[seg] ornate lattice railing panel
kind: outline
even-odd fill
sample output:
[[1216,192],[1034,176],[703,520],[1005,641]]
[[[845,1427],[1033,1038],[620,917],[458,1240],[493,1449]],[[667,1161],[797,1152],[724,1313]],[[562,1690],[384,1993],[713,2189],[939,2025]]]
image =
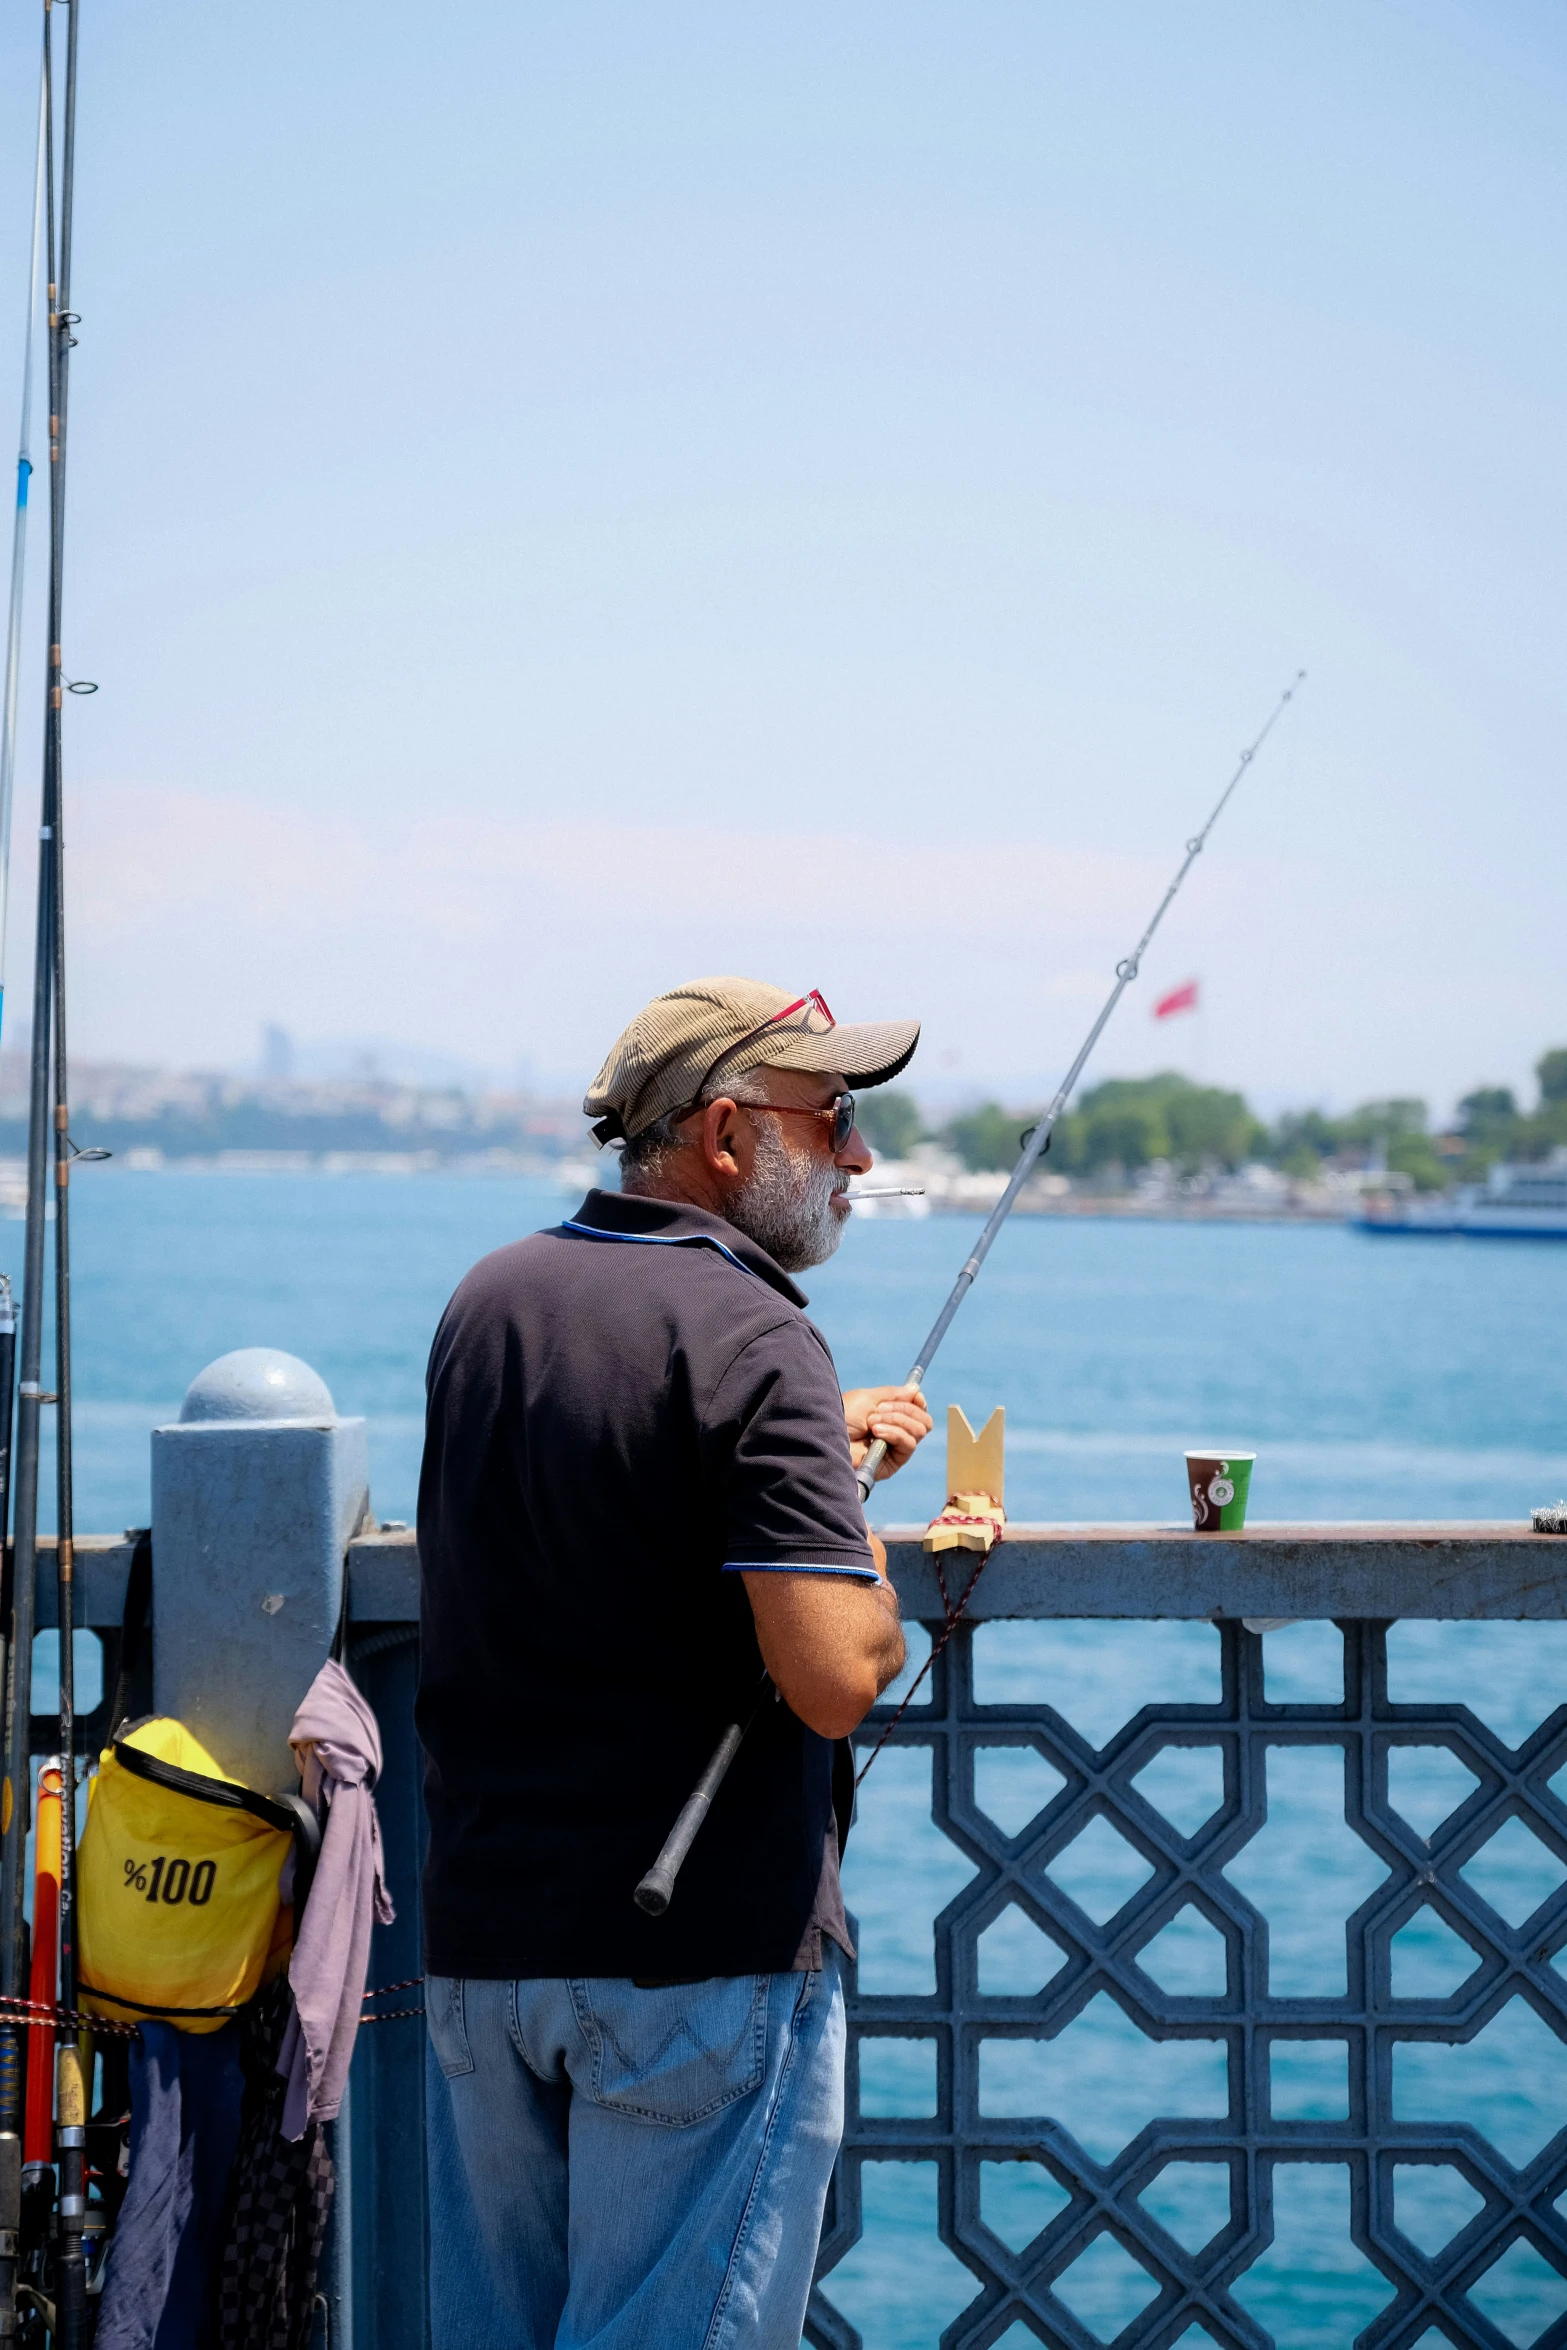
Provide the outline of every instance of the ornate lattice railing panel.
[[[851,1993],[847,2134],[823,2233],[822,2280],[861,2237],[863,2168],[890,2161],[936,2165],[939,2237],[973,2277],[973,2297],[940,2337],[945,2350],[989,2350],[1014,2328],[1060,2350],[1094,2350],[1101,2339],[1071,2309],[1073,2267],[1106,2238],[1146,2276],[1146,2305],[1115,2338],[1121,2350],[1167,2350],[1196,2326],[1221,2350],[1267,2350],[1271,2338],[1235,2291],[1274,2239],[1274,2172],[1280,2165],[1336,2164],[1349,2172],[1351,2237],[1393,2296],[1358,2337],[1365,2350],[1411,2350],[1429,2336],[1472,2350],[1515,2350],[1486,2309],[1486,2279],[1503,2257],[1567,2277],[1567,2127],[1542,2144],[1499,2146],[1463,2120],[1397,2118],[1398,2053],[1429,2043],[1468,2047],[1519,1999],[1556,2043],[1567,2038],[1567,1981],[1553,1962],[1567,1945],[1567,1809],[1550,1785],[1567,1763],[1567,1706],[1513,1753],[1466,1707],[1389,1702],[1385,1623],[1345,1622],[1342,1702],[1268,1704],[1260,1638],[1233,1621],[1221,1626],[1222,1688],[1217,1703],[1146,1707],[1098,1752],[1050,1706],[975,1702],[972,1628],[961,1625],[933,1670],[931,1702],[903,1716],[888,1746],[932,1750],[934,1821],[977,1872],[935,1920],[935,1991],[920,1995]],[[1265,1826],[1270,1748],[1340,1749],[1347,1825],[1386,1874],[1347,1919],[1343,1992],[1286,1998],[1269,1993],[1268,1921],[1225,1872]],[[1186,2078],[1219,2085],[1205,2112],[1153,2119],[1102,2160],[1051,2113],[1013,2111],[1041,2054],[1102,1998],[1153,2045],[1187,2044]],[[1097,1923],[1048,1871],[1098,1821],[1123,1839],[1147,1872],[1138,1889]],[[1475,1783],[1425,1841],[1389,1798],[1389,1757],[1408,1747],[1445,1749]],[[1134,1783],[1161,1752],[1197,1747],[1222,1750],[1222,1800],[1188,1837]],[[869,2043],[927,2043],[934,2049],[934,2118],[863,2112],[860,2074]],[[976,1758],[1000,1746],[1033,1751],[1061,1785],[1018,1833],[1009,1837],[975,1798]],[[979,1938],[1013,1909],[1061,1955],[1043,1990],[1027,1996],[982,1992]],[[985,2221],[984,2164],[1031,2162],[1053,2216],[1015,2250]],[[1563,1882],[1526,1916],[1475,1860],[1499,1834],[1523,1830],[1554,1860]],[[1456,2174],[1462,2224],[1404,2232],[1395,2213],[1395,2168]],[[1142,2197],[1175,2165],[1185,2190],[1228,2174],[1229,2223],[1184,2227],[1164,2194],[1165,2223]],[[1343,2118],[1308,2093],[1295,2120],[1279,2083],[1310,2065],[1297,2044],[1338,2043],[1323,2077],[1344,2070]],[[1181,1972],[1149,1947],[1181,1918],[1185,1953],[1223,1946],[1223,1988],[1169,1990]],[[860,2335],[818,2289],[806,2331],[820,2350],[855,2350]],[[1427,1959],[1424,1985],[1392,1944],[1414,1920]],[[1566,2315],[1537,2335],[1540,2350],[1567,2345]],[[1434,1989],[1431,1951],[1459,1954]]]

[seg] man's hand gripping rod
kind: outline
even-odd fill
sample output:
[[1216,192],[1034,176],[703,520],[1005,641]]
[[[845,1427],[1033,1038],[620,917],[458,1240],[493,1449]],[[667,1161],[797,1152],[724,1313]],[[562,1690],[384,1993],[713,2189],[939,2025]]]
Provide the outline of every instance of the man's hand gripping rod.
[[[1185,856],[1134,950],[1117,964],[1114,985],[1048,1107],[1030,1133],[1004,1193],[995,1206],[904,1383],[919,1386],[1030,1174],[1047,1148],[1053,1130],[1125,989],[1139,975],[1140,961],[1234,791],[1306,676],[1303,669],[1281,696],[1257,736],[1240,755],[1237,767],[1202,829],[1187,842]],[[750,1724],[728,1726],[652,1868],[636,1888],[635,1901],[651,1916],[667,1911],[678,1871]],[[879,1437],[872,1442],[856,1472],[862,1502],[867,1501],[888,1447]]]

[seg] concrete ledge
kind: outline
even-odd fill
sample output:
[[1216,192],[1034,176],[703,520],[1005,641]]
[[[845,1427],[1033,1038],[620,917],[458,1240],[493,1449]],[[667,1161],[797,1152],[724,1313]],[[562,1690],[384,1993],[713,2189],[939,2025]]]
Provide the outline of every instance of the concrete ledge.
[[[1567,1538],[1534,1535],[1526,1523],[1373,1521],[1356,1523],[1260,1523],[1238,1535],[1200,1536],[1179,1525],[1014,1525],[986,1566],[967,1609],[974,1618],[1382,1618],[1567,1620]],[[410,1621],[418,1618],[417,1564],[412,1531],[363,1536],[349,1546],[351,1618],[357,1623]],[[943,1615],[933,1560],[919,1545],[923,1527],[896,1525],[879,1529],[888,1546],[889,1567],[907,1615],[927,1621]],[[972,1572],[973,1553],[944,1553],[948,1592],[957,1598]]]
[[348,1545],[349,1597],[350,1622],[357,1624],[417,1621],[419,1613],[419,1575],[414,1531],[410,1528],[359,1535]]
[[[1196,1535],[1188,1526],[1126,1525],[1014,1525],[986,1565],[966,1611],[978,1618],[1282,1618],[1567,1619],[1567,1538],[1535,1535],[1526,1523],[1455,1522],[1263,1523],[1235,1535]],[[943,1615],[933,1558],[920,1547],[921,1527],[891,1526],[880,1530],[888,1546],[889,1568],[907,1616],[928,1620]],[[973,1554],[948,1552],[942,1556],[948,1591],[956,1600],[972,1572]]]
[[[1175,1525],[1014,1525],[983,1571],[966,1612],[981,1618],[1102,1617],[1113,1618],[1350,1617],[1567,1620],[1567,1537],[1538,1536],[1516,1522],[1259,1523],[1240,1535],[1200,1536]],[[414,1622],[418,1614],[418,1569],[413,1532],[403,1530],[359,1536],[348,1545],[351,1618],[356,1624]],[[97,1629],[120,1625],[133,1545],[124,1535],[77,1537],[78,1622]],[[926,1621],[943,1613],[932,1558],[921,1549],[922,1526],[880,1527],[905,1613]],[[43,1537],[38,1550],[37,1626],[41,1631],[57,1625],[54,1541]],[[973,1553],[945,1553],[948,1592],[960,1594],[972,1571]]]

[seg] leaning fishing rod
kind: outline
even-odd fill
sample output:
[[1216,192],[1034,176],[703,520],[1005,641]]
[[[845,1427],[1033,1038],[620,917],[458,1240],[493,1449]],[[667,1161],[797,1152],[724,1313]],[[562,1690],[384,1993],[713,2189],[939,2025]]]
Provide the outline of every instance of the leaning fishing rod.
[[55,2263],[56,2340],[61,2350],[82,2350],[88,2331],[85,2253],[87,2088],[75,2015],[77,2002],[74,1662],[74,1514],[69,1177],[74,1149],[69,1136],[63,816],[62,659],[66,436],[73,313],[70,306],[75,146],[79,0],[69,0],[57,282],[50,318],[52,404],[48,687],[45,745],[45,823],[51,833],[48,866],[52,890],[53,1197],[55,1210],[55,1260],[57,1567],[59,1664],[58,1733],[62,1784],[59,1919],[59,2020],[55,2080],[58,2239]]
[[[29,1107],[27,1210],[23,1257],[23,1301],[16,1422],[15,1507],[4,1781],[0,1793],[0,1994],[7,2004],[0,2026],[0,2144],[9,2156],[22,2125],[27,2031],[17,2020],[17,2002],[26,2000],[29,1988],[24,1906],[27,1841],[31,1818],[31,1685],[36,1603],[36,1553],[48,1141],[49,1043],[53,901],[46,785],[37,885]],[[48,204],[49,314],[54,314],[51,25],[45,7],[40,105],[41,173]],[[10,2175],[3,2180],[7,2207],[0,2215],[0,2322],[14,2327],[17,2241]],[[51,457],[53,453],[53,365],[51,332]],[[14,2193],[21,2197],[19,2170]]]
[[[1202,829],[1187,841],[1184,858],[1134,949],[1116,965],[1114,985],[1044,1114],[1029,1131],[1013,1174],[965,1262],[904,1383],[918,1388],[1034,1167],[1047,1149],[1054,1127],[1125,990],[1137,976],[1146,951],[1229,800],[1306,676],[1303,669],[1282,693],[1261,729],[1241,754],[1236,767]],[[668,1907],[679,1869],[749,1726],[732,1722],[725,1731],[655,1863],[635,1889],[634,1900],[649,1915],[661,1916]],[[855,1474],[863,1504],[868,1499],[888,1446],[879,1437],[871,1443]]]
[[[3,1010],[3,966],[6,935],[29,492],[32,473],[31,440],[35,326],[43,260],[49,60],[46,20],[41,41],[37,130],[3,689],[0,693],[0,1006]],[[0,2325],[14,2325],[21,2207],[23,2040],[19,2030],[0,2029]],[[2,1744],[9,1759],[12,1712],[14,1561],[8,1542],[12,1429],[16,1374],[16,1324],[9,1278],[0,1274],[0,1614],[0,1691],[4,1692]],[[20,1990],[20,1948],[13,1968],[7,1961],[9,1912],[0,1900],[0,1990]],[[11,1846],[16,1784],[7,1771],[0,1797],[0,1844]],[[15,1834],[25,1837],[26,1805]],[[11,1859],[20,1884],[21,1851]]]
[[27,304],[23,343],[23,364],[3,693],[0,699],[0,1012],[3,1008],[4,951],[7,925],[9,866],[29,493],[33,469],[30,451],[34,338],[44,237],[48,50],[45,44],[41,60]]
[[[4,1790],[0,1815],[0,1991],[14,2000],[24,1996],[23,1865],[31,1795],[31,1656],[36,1604],[37,1523],[41,1411],[45,1402],[57,1404],[57,1578],[59,1641],[59,1733],[61,1777],[60,2006],[73,2011],[76,2003],[73,1463],[71,1445],[71,1340],[68,1176],[70,1157],[64,978],[62,640],[69,359],[76,315],[70,310],[79,0],[69,3],[58,215],[55,194],[51,6],[45,1],[43,107],[49,298],[50,534],[45,722],[31,1051],[27,1210],[18,1408],[12,1647]],[[56,2038],[54,2150],[58,2187],[52,2338],[63,2350],[80,2350],[88,2333],[84,2252],[86,2095],[75,2026],[62,2020]],[[46,1397],[41,1388],[45,1229],[51,1194],[55,1215],[56,1391]],[[5,2101],[14,2095],[10,2045],[0,2055],[0,2130],[6,2126]],[[47,2171],[35,2186],[41,2198],[50,2186]],[[0,2328],[13,2312],[0,2297]]]

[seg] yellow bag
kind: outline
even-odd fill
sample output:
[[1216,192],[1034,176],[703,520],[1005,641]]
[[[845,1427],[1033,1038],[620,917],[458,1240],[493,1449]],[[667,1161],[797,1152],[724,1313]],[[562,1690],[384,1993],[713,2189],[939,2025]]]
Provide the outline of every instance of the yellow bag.
[[100,1756],[78,1858],[80,2001],[85,2011],[121,2019],[161,2018],[192,2034],[216,2032],[287,1961],[293,1913],[279,1902],[279,1877],[299,1821],[286,1804],[258,1794],[222,1774],[213,1758],[179,1721],[148,1719],[123,1732]]

